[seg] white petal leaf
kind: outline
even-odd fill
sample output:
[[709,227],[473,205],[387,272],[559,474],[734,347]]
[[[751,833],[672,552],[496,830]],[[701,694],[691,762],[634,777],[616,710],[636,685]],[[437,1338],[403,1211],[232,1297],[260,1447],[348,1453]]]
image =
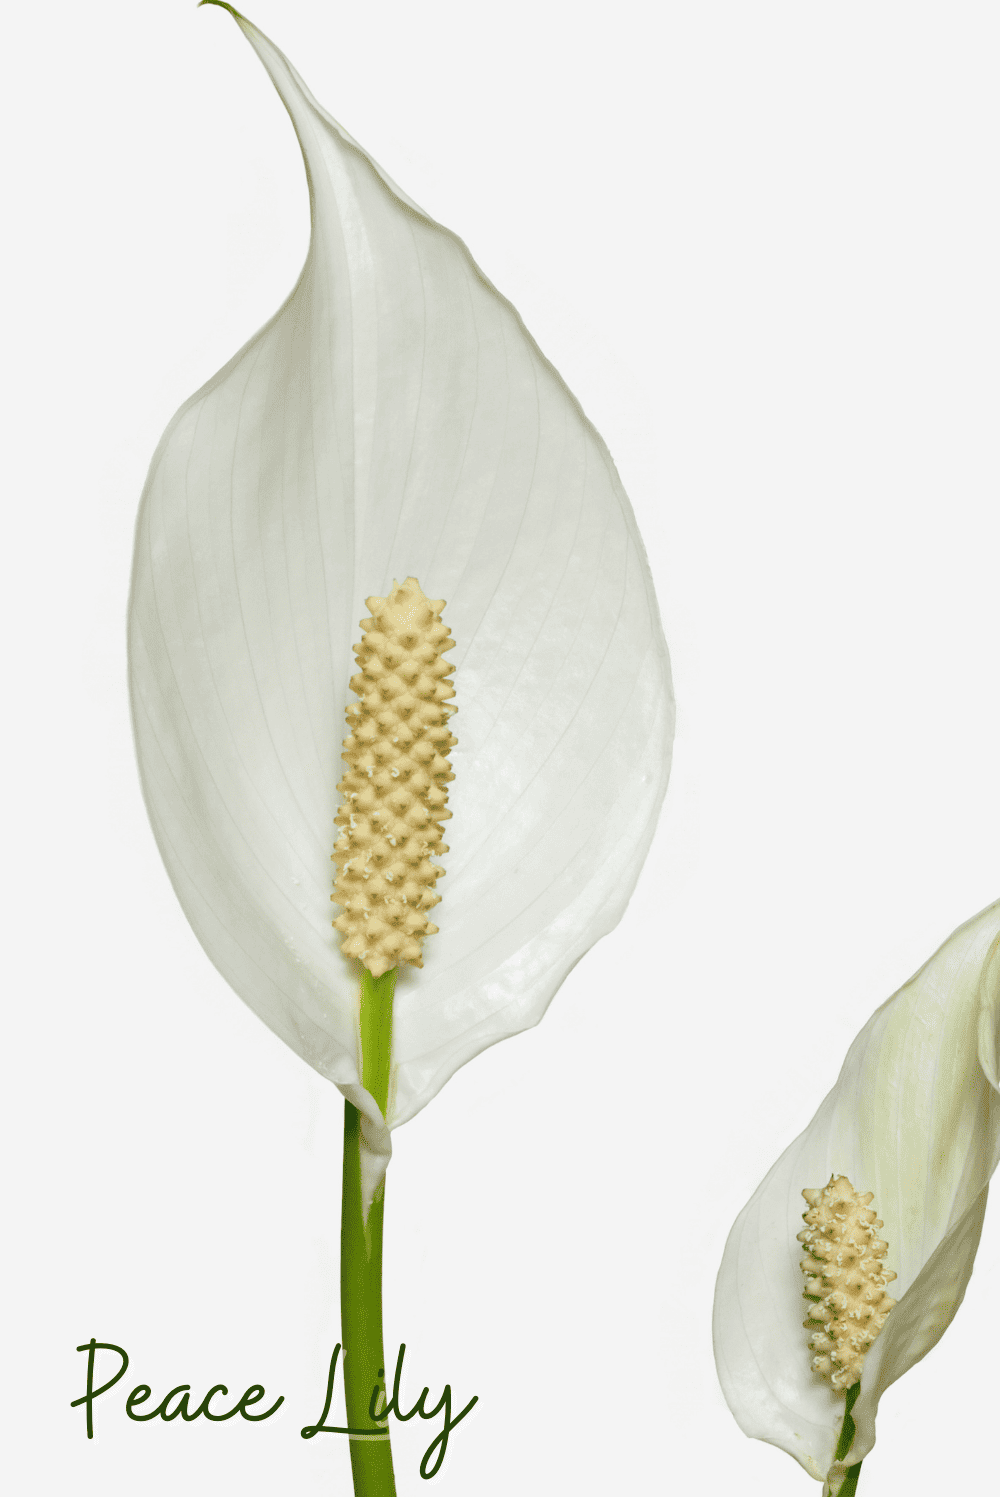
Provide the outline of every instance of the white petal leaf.
[[620,918],[645,856],[667,780],[672,723],[669,671],[652,584],[633,515],[605,446],[520,322],[454,235],[429,219],[319,106],[279,51],[248,22],[239,21],[291,115],[305,158],[312,210],[312,243],[300,280],[279,313],[174,417],[154,458],[139,514],[130,618],[131,676],[138,753],[150,817],[177,895],[206,952],[235,990],[282,1039],[365,1110],[375,1153],[389,1150],[380,1114],[357,1080],[357,974],[335,945],[331,858],[348,679],[366,597],[411,574],[449,605],[444,616],[456,640],[457,746],[438,934],[427,941],[423,971],[403,970],[397,989],[391,1124],[412,1117],[463,1062],[494,1042],[537,1022],[570,967]]
[[834,1173],[846,1175],[859,1192],[871,1191],[889,1249],[884,1261],[899,1277],[888,1289],[898,1301],[867,1358],[854,1414],[857,1431],[849,1462],[862,1460],[875,1441],[875,1413],[880,1395],[935,1344],[956,1312],[972,1270],[990,1178],[1000,1156],[1000,1104],[995,1081],[1000,1024],[1000,901],[960,928],[904,987],[875,1013],[849,1049],[840,1077],[808,1127],[779,1159],[738,1218],[728,1239],[716,1291],[714,1333],[718,1371],[727,1401],[745,1433],[783,1447],[820,1481],[830,1469],[844,1412],[843,1397],[810,1368],[797,1231],[802,1227],[802,1189],[822,1187]]

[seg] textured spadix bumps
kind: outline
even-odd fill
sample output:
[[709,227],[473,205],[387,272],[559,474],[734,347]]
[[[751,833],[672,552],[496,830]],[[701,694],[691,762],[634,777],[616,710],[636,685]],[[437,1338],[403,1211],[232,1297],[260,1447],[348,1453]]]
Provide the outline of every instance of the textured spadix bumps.
[[883,1269],[882,1259],[889,1246],[874,1233],[884,1225],[869,1205],[875,1195],[857,1193],[847,1177],[833,1175],[824,1189],[804,1189],[802,1195],[810,1206],[803,1216],[807,1227],[796,1235],[807,1252],[800,1266],[807,1279],[804,1295],[814,1306],[804,1325],[810,1332],[809,1348],[813,1351],[812,1369],[830,1379],[833,1389],[846,1391],[860,1380],[865,1357],[895,1302],[885,1291],[886,1282],[896,1279],[893,1271]]
[[453,668],[442,656],[455,645],[440,617],[445,600],[428,600],[412,576],[384,598],[373,596],[365,601],[373,616],[360,622],[364,639],[354,648],[359,669],[349,685],[360,701],[346,708],[351,734],[344,742],[343,758],[349,767],[338,787],[343,799],[336,823],[344,830],[334,847],[337,870],[334,898],[344,909],[333,925],[343,934],[342,952],[361,961],[376,978],[401,962],[422,968],[422,938],[439,930],[425,915],[441,898],[433,888],[443,869],[431,863],[431,855],[447,853],[441,823],[452,816],[446,807],[448,782],[453,780],[447,753],[457,742],[447,727],[455,689],[447,679]]

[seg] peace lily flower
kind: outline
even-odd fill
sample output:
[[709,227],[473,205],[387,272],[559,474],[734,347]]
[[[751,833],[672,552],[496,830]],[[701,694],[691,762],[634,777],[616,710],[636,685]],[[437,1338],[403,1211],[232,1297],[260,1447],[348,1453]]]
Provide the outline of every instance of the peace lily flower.
[[[776,1163],[738,1218],[728,1239],[717,1285],[714,1326],[717,1367],[726,1400],[744,1432],[783,1448],[832,1494],[853,1494],[861,1462],[874,1445],[876,1412],[882,1393],[933,1347],[949,1324],[965,1294],[981,1232],[990,1179],[1000,1156],[1000,906],[998,902],[957,930],[920,971],[872,1017],[851,1046],[837,1082],[806,1129]],[[822,1040],[816,1027],[805,1044],[816,1054]],[[839,1445],[848,1393],[850,1418]]]
[[401,970],[395,1000],[390,1125],[410,1120],[460,1066],[497,1041],[536,1024],[570,968],[620,917],[637,880],[667,782],[672,713],[668,664],[651,578],[634,517],[606,447],[508,302],[491,285],[457,237],[428,217],[316,102],[288,61],[247,19],[236,17],[289,112],[305,158],[313,222],[310,252],[295,288],[277,315],[173,417],[153,460],[138,519],[130,616],[131,682],[139,762],[150,818],[178,899],[213,964],[264,1022],[363,1111],[375,1154],[390,1151],[381,1113],[359,1084],[356,1041],[357,971],[331,927],[332,856],[348,689],[364,599],[410,576],[447,602],[460,711],[440,932],[428,940],[423,971]]
[[[643,544],[608,450],[512,309],[456,236],[426,215],[319,105],[284,56],[248,21],[228,6],[289,111],[307,169],[313,234],[303,270],[286,303],[235,357],[179,410],[154,456],[137,523],[130,619],[130,676],[136,741],[148,812],[174,890],[212,963],[276,1035],[341,1090],[346,1099],[344,1315],[369,1296],[348,1343],[381,1348],[381,1181],[390,1154],[390,1131],[418,1112],[456,1070],[488,1046],[537,1023],[563,979],[594,941],[616,926],[641,870],[667,783],[673,717],[669,667]],[[368,866],[356,863],[358,788],[344,769],[344,731],[362,736],[356,717],[344,724],[364,601],[377,611],[418,580],[436,609],[445,601],[459,738],[450,766],[447,874],[428,863],[405,913],[392,898],[382,913],[401,922],[397,947],[373,946]],[[392,1470],[355,1480],[392,1494]],[[440,896],[435,923],[410,921]]]

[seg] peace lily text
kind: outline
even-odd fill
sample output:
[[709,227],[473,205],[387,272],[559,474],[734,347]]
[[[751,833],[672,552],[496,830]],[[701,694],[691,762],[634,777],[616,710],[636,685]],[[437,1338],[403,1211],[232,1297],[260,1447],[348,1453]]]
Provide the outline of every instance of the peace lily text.
[[[189,1383],[172,1387],[156,1406],[145,1410],[154,1393],[148,1384],[134,1386],[125,1400],[125,1414],[131,1421],[146,1422],[159,1417],[167,1423],[180,1417],[188,1423],[203,1416],[211,1422],[227,1421],[238,1415],[251,1422],[261,1422],[274,1415],[285,1400],[281,1395],[263,1411],[249,1411],[265,1399],[265,1388],[258,1383],[250,1386],[227,1411],[229,1389],[223,1384],[212,1385],[199,1403],[192,1408],[192,1389]],[[418,1415],[428,1421],[443,1413],[443,1427],[421,1458],[420,1477],[430,1480],[437,1474],[445,1457],[450,1434],[479,1401],[476,1395],[453,1417],[451,1384],[445,1384],[440,1400],[429,1410],[425,1407],[430,1392],[426,1386],[411,1411],[402,1410],[400,1393],[406,1345],[399,1345],[391,1398],[382,1410],[375,1409],[383,1398],[381,1385],[374,1386],[368,1408],[373,1424],[382,1423],[392,1414],[403,1423]],[[93,1339],[76,1350],[88,1356],[85,1394],[70,1402],[71,1407],[85,1406],[88,1439],[94,1437],[94,1403],[120,1382],[129,1368],[129,1356],[123,1347]],[[337,1367],[343,1346],[336,1344],[330,1363],[324,1405],[318,1422],[301,1428],[300,1436],[307,1440],[321,1433],[358,1435],[359,1429],[326,1424],[333,1398]],[[94,1383],[99,1350],[119,1357],[119,1368],[99,1385]],[[364,1429],[366,1436],[386,1432],[385,1425]]]

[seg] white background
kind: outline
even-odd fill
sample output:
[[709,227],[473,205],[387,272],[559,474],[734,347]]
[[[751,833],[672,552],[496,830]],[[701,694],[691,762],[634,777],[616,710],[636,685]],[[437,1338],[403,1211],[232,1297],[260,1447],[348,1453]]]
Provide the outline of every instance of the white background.
[[[408,1341],[408,1386],[481,1397],[430,1486],[415,1471],[437,1423],[396,1428],[401,1494],[816,1494],[791,1458],[742,1436],[717,1391],[709,1335],[712,1288],[729,1224],[772,1160],[809,1119],[865,1019],[959,923],[1000,895],[997,554],[1000,540],[1000,10],[993,4],[572,3],[255,0],[250,15],[291,57],[315,93],[419,204],[462,236],[577,394],[614,454],[646,540],[674,662],[679,712],[675,773],[652,854],[625,920],[570,976],[541,1027],[476,1059],[396,1138],[387,1205],[386,1345]],[[9,14],[3,106],[7,185],[3,588],[6,726],[4,1109],[4,1465],[8,1489],[36,1495],[349,1494],[345,1440],[297,1436],[317,1416],[336,1327],[341,1099],[245,1010],[205,959],[178,910],[146,822],[133,761],[125,692],[124,623],[134,514],[151,452],[172,412],[277,308],[307,248],[307,194],[291,126],[232,19],[184,0],[51,0]],[[967,1301],[941,1345],[886,1396],[861,1486],[868,1495],[994,1494],[1000,1204],[993,1204]],[[268,1423],[129,1424],[121,1398],[138,1383],[264,1385],[287,1400]],[[83,1439],[81,1344],[92,1337],[125,1345],[133,1366],[98,1410],[98,1440]]]

